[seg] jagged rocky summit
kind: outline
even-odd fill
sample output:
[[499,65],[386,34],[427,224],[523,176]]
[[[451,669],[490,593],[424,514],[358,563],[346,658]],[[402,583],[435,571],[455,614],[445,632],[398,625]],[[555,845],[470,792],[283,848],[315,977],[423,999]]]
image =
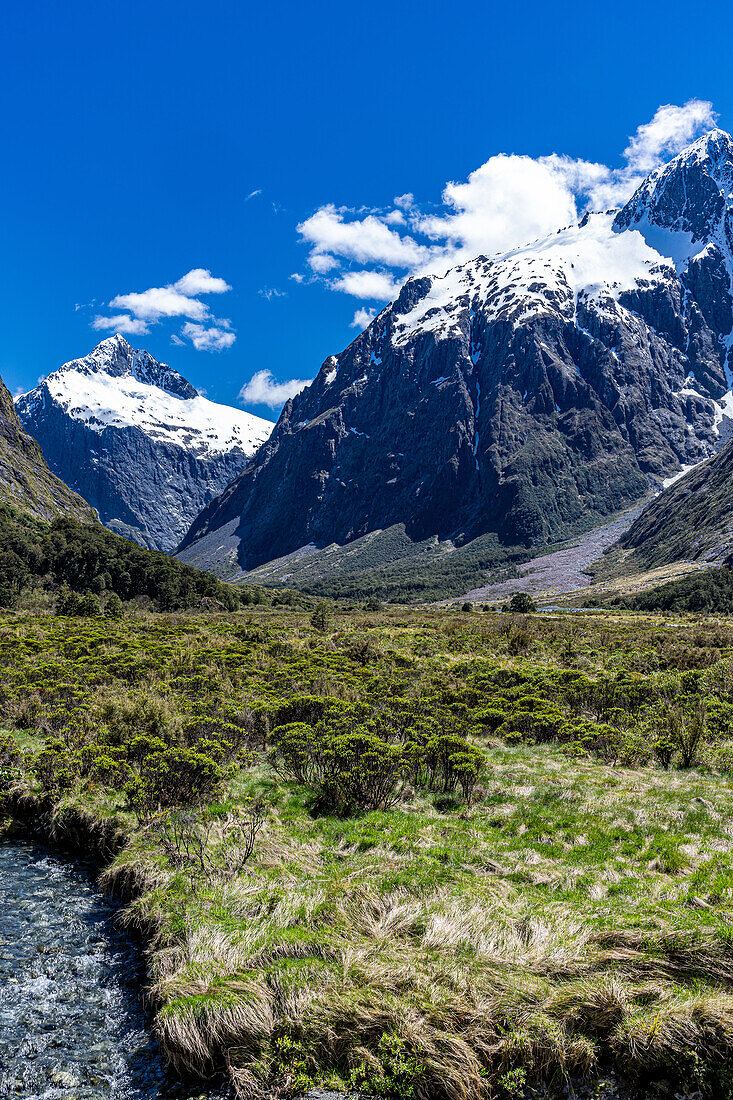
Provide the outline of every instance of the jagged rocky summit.
[[176,546],[198,512],[240,472],[274,427],[270,422],[236,409],[206,400],[181,374],[144,351],[135,350],[118,334],[100,343],[88,356],[69,362],[43,380],[34,390],[16,399],[16,409],[26,429],[39,441],[50,468],[88,501],[106,526],[149,547],[168,550]]
[[620,211],[587,215],[578,225],[499,257],[479,257],[442,275],[410,279],[399,295],[344,352],[326,360],[313,383],[284,407],[274,432],[240,476],[201,512],[179,549],[185,560],[234,556],[233,568],[247,570],[310,545],[346,544],[367,533],[403,523],[413,540],[435,535],[463,541],[493,530],[507,543],[532,545],[560,537],[581,522],[590,523],[639,500],[651,489],[712,454],[729,434],[733,409],[731,386],[733,311],[733,142],[728,134],[715,129],[649,177]]

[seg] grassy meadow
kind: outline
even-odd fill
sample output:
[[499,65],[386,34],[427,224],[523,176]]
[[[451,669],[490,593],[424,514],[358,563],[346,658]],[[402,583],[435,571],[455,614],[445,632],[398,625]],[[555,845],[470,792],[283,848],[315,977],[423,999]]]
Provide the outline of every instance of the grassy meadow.
[[155,1031],[169,1060],[184,1074],[228,1073],[241,1096],[298,1093],[317,1083],[402,1100],[561,1096],[570,1083],[599,1096],[609,1074],[627,1094],[733,1096],[733,623],[724,619],[610,612],[523,616],[492,612],[319,605],[315,610],[257,605],[234,612],[157,614],[130,609],[117,620],[15,611],[0,617],[1,784],[7,821],[44,817],[60,836],[67,820],[120,837],[101,881],[127,898],[123,919],[147,940]]

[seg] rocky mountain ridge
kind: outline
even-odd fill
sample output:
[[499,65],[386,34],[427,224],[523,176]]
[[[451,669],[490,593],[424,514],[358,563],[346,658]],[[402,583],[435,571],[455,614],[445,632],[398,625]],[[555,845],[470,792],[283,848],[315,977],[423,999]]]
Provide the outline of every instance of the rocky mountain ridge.
[[209,401],[173,368],[159,362],[147,352],[135,350],[118,334],[101,342],[88,356],[65,364],[28,393],[16,399],[16,409],[25,427],[39,441],[50,467],[94,507],[104,525],[149,547],[168,550],[176,545],[197,513],[245,467],[249,458],[269,435],[273,424],[243,411]]
[[733,140],[714,130],[647,179],[621,211],[585,216],[580,224],[500,257],[480,257],[443,275],[409,279],[398,296],[343,353],[328,358],[311,385],[285,405],[272,436],[240,476],[196,520],[179,550],[186,560],[218,553],[241,572],[304,548],[346,543],[401,522],[412,539],[450,538],[459,543],[491,530],[506,544],[537,545],[559,537],[578,522],[599,522],[713,453],[730,432],[733,406],[729,376],[733,321],[730,174],[733,170]]

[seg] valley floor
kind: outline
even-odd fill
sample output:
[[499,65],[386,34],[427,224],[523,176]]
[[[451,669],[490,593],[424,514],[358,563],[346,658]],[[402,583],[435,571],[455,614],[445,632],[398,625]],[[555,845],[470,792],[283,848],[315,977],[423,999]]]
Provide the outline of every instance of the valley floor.
[[0,621],[1,706],[7,734],[0,738],[0,791],[14,827],[38,820],[56,837],[105,838],[108,864],[101,881],[128,898],[125,922],[148,939],[155,1030],[168,1059],[181,1073],[227,1072],[244,1098],[268,1089],[291,1093],[318,1086],[360,1090],[398,1100],[520,1098],[540,1087],[564,1096],[570,1081],[600,1089],[609,1071],[623,1078],[625,1094],[731,1096],[733,1061],[733,623],[723,620],[602,613],[521,617],[506,614],[330,607],[313,614],[262,606],[233,614],[130,615],[117,623],[27,613],[5,614]]

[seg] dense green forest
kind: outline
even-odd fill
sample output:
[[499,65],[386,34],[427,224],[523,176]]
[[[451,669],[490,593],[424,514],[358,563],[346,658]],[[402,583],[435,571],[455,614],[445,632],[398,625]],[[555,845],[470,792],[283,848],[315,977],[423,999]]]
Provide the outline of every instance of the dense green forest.
[[114,594],[112,605],[142,597],[158,610],[169,611],[197,606],[204,598],[214,599],[229,610],[260,598],[253,588],[237,589],[220,582],[211,575],[179,562],[162,552],[145,549],[97,524],[84,524],[70,517],[59,517],[47,524],[4,504],[0,508],[0,607],[12,608],[29,591],[53,591],[67,595],[64,590],[93,597],[85,605],[66,599],[67,609],[73,613],[86,608],[88,612],[107,604]]

